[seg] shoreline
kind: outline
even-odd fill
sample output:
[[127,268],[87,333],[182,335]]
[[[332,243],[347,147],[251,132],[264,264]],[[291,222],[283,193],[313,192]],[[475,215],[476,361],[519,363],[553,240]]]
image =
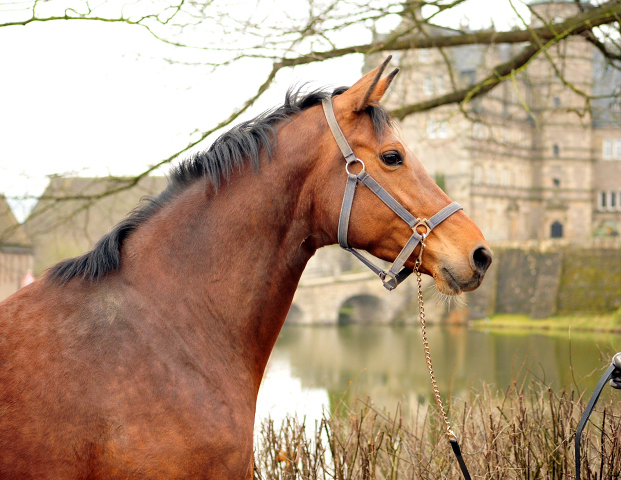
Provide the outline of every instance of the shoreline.
[[600,333],[608,333],[621,334],[621,314],[614,312],[608,314],[590,315],[586,314],[570,315],[556,315],[540,319],[532,319],[528,315],[520,314],[497,314],[485,319],[474,320],[467,323],[468,327],[478,330],[516,330],[549,332],[560,331],[569,331]]

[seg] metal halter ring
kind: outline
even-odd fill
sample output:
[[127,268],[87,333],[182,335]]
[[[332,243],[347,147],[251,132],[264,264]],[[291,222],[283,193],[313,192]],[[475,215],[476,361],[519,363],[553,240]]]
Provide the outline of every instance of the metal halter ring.
[[[423,242],[429,234],[432,229],[427,222],[429,221],[425,218],[421,219],[417,217],[417,223],[414,225],[413,230],[417,233],[422,236]],[[423,234],[419,233],[417,229],[420,225],[421,226],[425,228],[426,230]]]
[[[355,158],[355,159],[351,161],[346,163],[346,172],[350,175],[358,175],[366,171],[366,167],[364,163],[361,159],[357,158]],[[357,174],[355,174],[349,171],[349,166],[355,163],[360,163],[362,166],[362,170]]]

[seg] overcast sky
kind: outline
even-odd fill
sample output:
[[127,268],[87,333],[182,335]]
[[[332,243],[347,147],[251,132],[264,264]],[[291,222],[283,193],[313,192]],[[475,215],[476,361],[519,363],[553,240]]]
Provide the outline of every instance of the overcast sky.
[[[186,146],[196,129],[207,130],[224,118],[254,92],[272,67],[268,61],[249,61],[211,75],[201,68],[168,64],[160,58],[169,52],[144,30],[124,25],[73,21],[32,24],[25,27],[4,27],[0,32],[0,191],[9,197],[40,194],[47,184],[47,175],[72,172],[77,175],[135,174]],[[333,86],[350,85],[360,77],[362,55],[352,55],[331,62],[282,72],[266,96],[247,114],[247,118],[282,102],[286,89],[294,83],[312,82],[311,86]],[[503,0],[469,0],[459,13],[444,21],[457,26],[461,15],[467,15],[473,27],[488,26],[492,17],[498,29],[508,28],[514,21],[509,4]],[[16,215],[22,220],[28,211],[12,201]],[[397,18],[387,18],[383,27],[387,29],[394,25]]]

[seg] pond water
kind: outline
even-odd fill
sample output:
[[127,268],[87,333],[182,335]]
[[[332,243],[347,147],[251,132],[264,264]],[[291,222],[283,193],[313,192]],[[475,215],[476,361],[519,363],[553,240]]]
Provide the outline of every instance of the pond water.
[[[430,380],[424,358],[420,329],[414,326],[353,326],[326,327],[312,326],[287,326],[283,329],[272,354],[259,395],[257,407],[257,423],[268,416],[278,420],[288,414],[314,419],[320,418],[323,411],[333,412],[338,405],[349,404],[357,397],[370,398],[376,406],[393,413],[400,402],[405,412],[432,401]],[[467,398],[472,389],[481,391],[485,385],[502,392],[513,382],[543,382],[556,390],[572,385],[589,396],[614,353],[621,350],[621,335],[571,332],[549,334],[475,330],[459,326],[428,326],[428,336],[434,368],[440,390],[445,397]]]

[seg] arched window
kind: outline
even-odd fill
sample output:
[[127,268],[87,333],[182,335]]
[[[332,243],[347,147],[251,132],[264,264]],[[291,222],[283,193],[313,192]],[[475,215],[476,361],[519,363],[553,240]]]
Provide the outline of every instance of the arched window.
[[562,238],[563,236],[563,226],[560,222],[556,221],[551,225],[551,238]]

